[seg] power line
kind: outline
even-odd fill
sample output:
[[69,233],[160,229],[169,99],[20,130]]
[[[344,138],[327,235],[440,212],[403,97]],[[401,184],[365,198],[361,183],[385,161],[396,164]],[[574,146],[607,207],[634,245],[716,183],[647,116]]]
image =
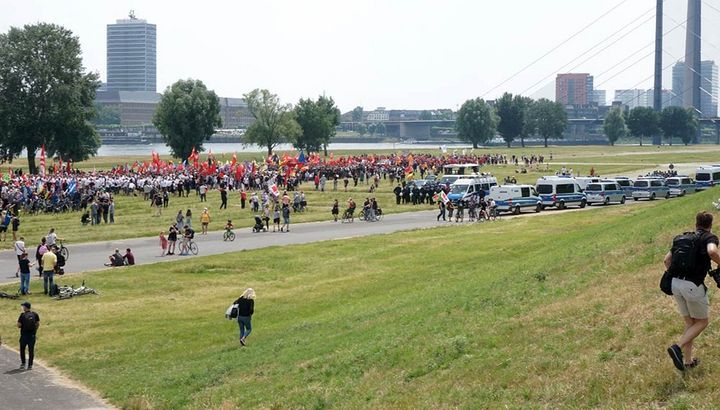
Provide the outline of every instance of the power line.
[[[703,76],[701,72],[699,72],[693,68],[686,64],[686,68],[690,69],[693,73],[697,74],[702,78],[700,79],[706,81],[712,85],[713,81],[709,78],[705,76]],[[698,88],[716,101],[718,101],[718,97],[715,96],[702,87]],[[662,50],[672,58],[676,59],[676,64],[682,61],[685,63],[683,60],[677,58],[667,51]],[[692,85],[686,90],[685,90],[681,96],[678,96],[684,98],[685,93],[691,89]],[[677,96],[674,91],[673,94]]]
[[482,99],[491,92],[504,85],[543,59],[581,34],[621,6],[630,0],[622,0],[622,1],[603,14],[563,41],[541,56],[522,68],[518,71],[481,95]]
[[[593,46],[584,52],[578,57],[563,65],[558,69],[549,74],[526,89],[521,93],[523,95],[545,81],[554,76],[559,72],[564,70],[564,69],[575,61],[600,45],[628,27],[636,23],[637,20],[633,20],[622,28]],[[571,71],[586,63],[610,47],[616,44],[627,36],[640,28],[655,17],[654,13],[648,18],[644,20],[629,31],[606,46],[580,63],[571,68],[569,71]],[[648,13],[647,11],[640,15],[641,17]]]
[[[700,35],[692,31],[688,30],[693,36],[698,38],[701,42],[702,41],[711,46],[717,50],[720,50],[720,48],[708,40],[705,39]],[[677,21],[669,15],[664,16],[670,19],[674,22],[677,23]],[[678,23],[680,24],[687,29],[687,28],[685,24],[687,22],[687,18],[683,23]]]
[[711,8],[712,9],[713,9],[719,13],[720,13],[720,9],[719,9],[707,2],[703,0],[702,3]]

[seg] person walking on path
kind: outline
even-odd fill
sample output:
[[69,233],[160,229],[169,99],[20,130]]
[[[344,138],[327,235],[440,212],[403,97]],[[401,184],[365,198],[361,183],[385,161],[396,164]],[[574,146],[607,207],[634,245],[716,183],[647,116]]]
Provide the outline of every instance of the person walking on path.
[[220,190],[221,202],[220,209],[227,209],[227,191],[224,186],[222,186],[218,189]]
[[41,243],[37,246],[35,255],[38,266],[39,276],[42,276],[42,257],[48,250],[47,246],[46,245],[46,239],[47,238],[43,237],[41,239]]
[[442,200],[438,201],[439,214],[438,214],[436,220],[439,221],[441,217],[443,221],[446,221],[446,208],[445,203]]
[[335,199],[331,209],[331,213],[335,222],[337,222],[338,218],[339,210],[339,204],[337,199]]
[[[24,237],[20,237],[20,239],[15,241],[14,246],[16,255],[18,260],[18,264],[20,263],[23,254],[27,255],[26,254],[26,248],[24,240]],[[20,270],[20,266],[18,265],[18,269],[16,271],[15,276],[18,277],[18,273]]]
[[[36,339],[36,334],[40,324],[40,318],[38,314],[31,310],[31,303],[26,301],[21,304],[23,311],[20,315],[17,322],[17,326],[20,330],[20,357],[21,361],[20,370],[31,370],[33,365],[34,357],[34,350]],[[26,357],[25,352],[27,347],[28,353],[27,368],[26,365]]]
[[280,229],[280,232],[289,232],[290,216],[290,207],[288,206],[283,206],[282,209],[283,224]]
[[709,302],[704,281],[713,261],[720,266],[720,253],[718,249],[719,238],[711,232],[713,220],[712,214],[701,212],[696,215],[696,232],[684,234],[674,238],[673,247],[664,257],[664,266],[673,276],[671,287],[678,310],[684,321],[684,331],[677,343],[670,346],[667,350],[676,368],[681,371],[696,367],[700,361],[692,356],[694,339],[702,333],[709,323]]
[[45,252],[42,257],[43,275],[43,287],[45,295],[50,295],[54,282],[54,278],[55,268],[57,264],[57,257],[55,254],[56,246],[53,245],[52,248]]
[[159,235],[161,250],[161,257],[165,256],[167,252],[168,245],[168,241],[165,235],[164,231],[161,231]]
[[177,240],[178,231],[177,224],[173,224],[169,229],[168,238],[168,250],[167,255],[174,255],[176,246]]
[[30,279],[31,274],[29,269],[35,264],[29,260],[27,253],[23,253],[19,262],[20,280],[20,287],[19,291],[22,296],[30,295],[29,289]]
[[[202,232],[200,233],[203,235],[207,235],[208,230],[208,226],[211,220],[209,213],[207,208],[204,208],[202,213],[200,217],[201,223]],[[187,225],[190,226],[190,224]]]
[[190,209],[187,209],[184,222],[184,228],[188,228],[192,229],[192,213]]
[[274,206],[273,217],[273,224],[274,224],[273,228],[273,232],[280,231],[280,208],[277,202]]
[[246,340],[252,331],[251,318],[254,313],[254,305],[255,293],[252,288],[247,288],[239,298],[233,303],[238,305],[238,318],[237,318],[239,326],[240,337],[239,341],[242,346],[246,346]]

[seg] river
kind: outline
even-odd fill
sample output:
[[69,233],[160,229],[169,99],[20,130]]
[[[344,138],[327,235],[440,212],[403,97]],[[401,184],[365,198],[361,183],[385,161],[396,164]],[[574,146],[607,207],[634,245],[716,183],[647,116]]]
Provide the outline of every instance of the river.
[[[170,150],[166,145],[161,143],[153,144],[123,145],[103,145],[98,150],[97,156],[136,156],[149,155],[153,150],[161,155],[170,155]],[[353,143],[336,143],[328,145],[328,150],[340,151],[353,150],[365,151],[374,150],[403,150],[436,149],[439,151],[440,146],[433,144],[413,144],[391,143],[375,143],[371,144]],[[205,143],[203,145],[205,154],[209,151],[215,153],[229,153],[236,152],[240,153],[255,152],[265,152],[266,148],[253,145],[247,146],[240,143]],[[297,150],[289,144],[280,144],[273,151],[282,152],[293,152]],[[451,145],[450,150],[465,147],[460,145]]]

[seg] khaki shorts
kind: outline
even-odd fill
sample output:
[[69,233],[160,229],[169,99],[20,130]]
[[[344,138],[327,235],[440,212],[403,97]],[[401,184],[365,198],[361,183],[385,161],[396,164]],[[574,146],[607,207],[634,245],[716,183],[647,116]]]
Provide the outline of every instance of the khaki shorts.
[[696,319],[704,319],[708,318],[709,310],[709,302],[705,285],[697,286],[693,282],[676,278],[672,278],[672,289],[673,295],[677,304],[679,313],[685,317],[690,317]]

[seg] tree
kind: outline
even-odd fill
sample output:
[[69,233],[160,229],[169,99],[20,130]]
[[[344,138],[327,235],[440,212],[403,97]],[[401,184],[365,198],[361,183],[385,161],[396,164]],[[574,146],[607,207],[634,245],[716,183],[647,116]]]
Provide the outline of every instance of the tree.
[[91,122],[97,126],[120,125],[121,121],[120,113],[116,108],[108,106],[95,102],[94,105],[95,111],[95,115],[92,119]]
[[356,106],[352,111],[352,121],[355,122],[362,122],[363,120],[363,115],[364,111],[363,107],[359,106]]
[[432,120],[433,118],[433,116],[431,112],[427,110],[423,110],[420,114],[419,116],[419,120]]
[[359,124],[358,124],[355,131],[361,136],[362,136],[367,133],[368,129],[366,125],[362,123],[361,123]]
[[27,25],[22,28],[12,28],[6,33],[0,35],[0,155],[3,160],[11,161],[26,149],[30,174],[37,172],[35,157],[37,150],[44,145],[49,156],[57,155],[66,160],[82,161],[95,154],[101,143],[90,120],[95,115],[93,102],[99,83],[97,74],[85,72],[82,62],[80,42],[68,29],[52,24],[41,23],[34,25]]
[[376,124],[376,133],[383,136],[386,134],[386,126],[384,122],[380,122]]
[[630,133],[632,135],[639,138],[640,147],[643,145],[643,136],[649,137],[653,135],[657,135],[660,131],[659,124],[659,115],[653,108],[647,107],[636,107],[629,111],[627,122],[627,126]]
[[477,98],[465,101],[458,112],[456,123],[456,128],[458,132],[458,136],[461,140],[472,143],[473,148],[478,148],[479,144],[484,144],[491,140],[496,134],[497,117],[492,108],[483,99]]
[[544,147],[548,146],[547,139],[561,139],[568,123],[567,114],[562,104],[545,99],[540,99],[532,105],[532,109],[530,114],[537,128],[537,132],[544,140]]
[[519,136],[521,143],[521,145],[524,149],[525,145],[525,139],[535,134],[537,128],[537,124],[535,120],[531,115],[535,102],[532,98],[518,95],[514,96],[514,103],[520,107],[524,113],[524,125],[521,133]]
[[614,145],[616,141],[625,136],[627,132],[627,129],[624,116],[622,110],[619,108],[615,108],[610,110],[604,121],[603,129],[611,145]]
[[336,107],[332,98],[321,96],[317,101],[301,99],[294,109],[296,118],[301,130],[300,134],[296,136],[294,146],[299,149],[304,149],[310,152],[318,152],[327,145],[335,134],[336,128],[340,122],[340,110]]
[[272,155],[273,150],[275,146],[281,143],[296,140],[298,136],[303,132],[296,119],[294,110],[290,104],[285,105],[281,104],[277,95],[271,93],[267,90],[256,89],[244,95],[249,110],[255,120],[248,128],[244,136],[244,142],[247,144],[256,144],[267,148],[268,156]]
[[676,106],[672,106],[664,109],[660,115],[660,127],[664,136],[668,139],[669,145],[672,145],[672,138],[680,138],[686,146],[691,142],[697,130],[698,122],[693,110]]
[[203,151],[202,143],[212,136],[216,128],[221,127],[220,108],[219,100],[214,91],[208,90],[201,80],[188,79],[177,81],[166,89],[161,98],[153,119],[153,123],[163,137],[166,144],[171,150],[173,156],[182,159],[187,158],[194,148],[199,152]]
[[499,120],[497,127],[499,133],[509,148],[514,140],[521,135],[525,126],[525,121],[526,114],[521,100],[509,93],[505,93],[496,103],[496,110]]

